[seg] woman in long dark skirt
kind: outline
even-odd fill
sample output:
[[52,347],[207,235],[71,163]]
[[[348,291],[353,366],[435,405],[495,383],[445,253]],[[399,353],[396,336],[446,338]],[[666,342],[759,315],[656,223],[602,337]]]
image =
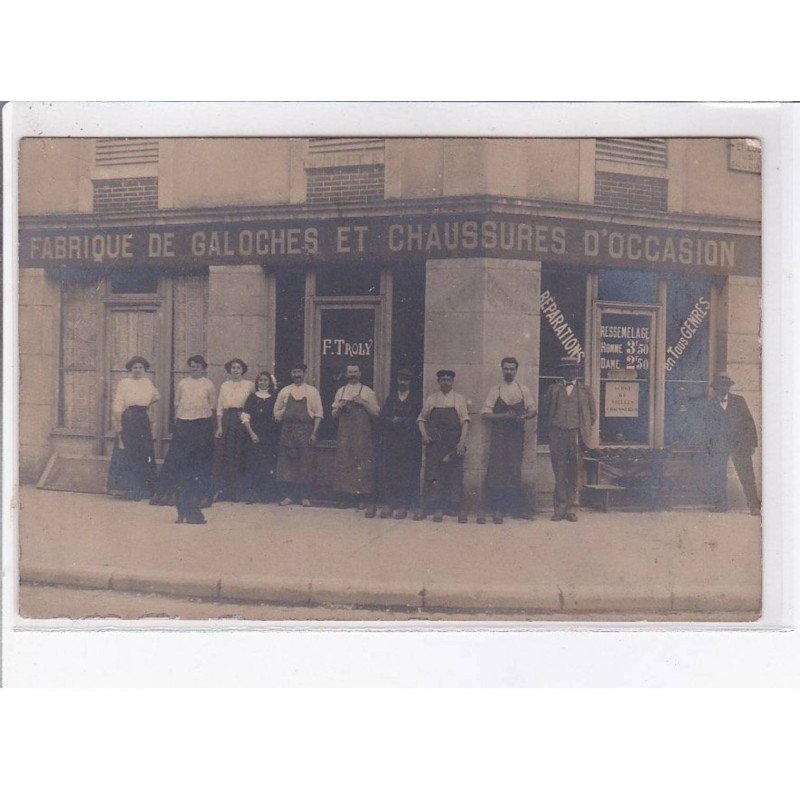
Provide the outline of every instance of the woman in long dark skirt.
[[120,494],[131,500],[138,501],[152,494],[155,478],[155,454],[148,410],[159,398],[159,393],[145,373],[151,368],[149,362],[141,356],[135,356],[125,364],[129,375],[121,380],[116,389],[112,406],[112,418],[116,436],[107,483],[109,493]]
[[275,499],[275,470],[277,457],[278,427],[273,415],[276,396],[276,386],[273,376],[266,370],[256,376],[256,391],[248,397],[240,417],[243,426],[249,437],[245,451],[245,471],[243,479],[243,488],[247,503],[262,502],[269,502]]
[[175,393],[175,420],[171,443],[159,475],[154,495],[151,503],[155,505],[171,505],[175,503],[178,489],[190,490],[198,496],[198,502],[208,506],[213,495],[212,470],[214,443],[214,412],[216,400],[216,391],[212,382],[204,375],[208,365],[201,354],[189,358],[187,362],[191,376],[183,378],[178,384]]
[[246,363],[237,357],[224,364],[230,377],[220,388],[217,406],[217,425],[214,458],[214,482],[218,500],[240,501],[243,490],[244,454],[247,434],[240,417],[247,399],[256,390],[253,382],[242,378],[248,368]]

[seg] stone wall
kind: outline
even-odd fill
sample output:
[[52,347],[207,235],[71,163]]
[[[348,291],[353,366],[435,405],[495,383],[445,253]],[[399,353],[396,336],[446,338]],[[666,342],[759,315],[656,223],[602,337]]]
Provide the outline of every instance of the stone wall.
[[[724,361],[718,368],[726,370],[735,383],[731,391],[744,397],[754,418],[759,435],[759,445],[753,460],[759,491],[761,486],[762,440],[761,325],[761,281],[757,278],[730,276],[723,294],[719,318],[718,333],[724,340]],[[732,478],[736,488],[731,493],[731,501],[740,505],[739,501],[744,502],[742,492],[737,480]],[[731,465],[730,474],[734,474]]]
[[207,360],[209,364],[208,377],[218,386],[228,378],[223,365],[235,356],[242,359],[248,364],[249,370],[246,377],[252,380],[260,369],[274,370],[274,302],[270,296],[273,284],[260,266],[211,266],[209,273],[209,313],[207,323]]
[[[424,384],[425,395],[437,389],[436,371],[445,367],[456,371],[455,390],[466,397],[470,410],[470,433],[465,465],[465,486],[471,511],[477,508],[488,456],[489,424],[481,420],[480,413],[489,389],[503,380],[499,361],[506,356],[515,356],[520,363],[518,380],[530,388],[535,398],[538,379],[540,263],[499,259],[465,259],[429,260],[426,266],[426,318]],[[526,442],[523,478],[530,485],[534,476],[536,427],[533,421],[526,423]]]
[[[21,270],[19,277],[19,420],[20,482],[37,482],[51,453],[50,433],[57,421],[56,397],[56,383],[58,376],[57,331],[59,292],[59,284],[48,279],[42,269]],[[5,403],[13,403],[13,398],[6,393]]]

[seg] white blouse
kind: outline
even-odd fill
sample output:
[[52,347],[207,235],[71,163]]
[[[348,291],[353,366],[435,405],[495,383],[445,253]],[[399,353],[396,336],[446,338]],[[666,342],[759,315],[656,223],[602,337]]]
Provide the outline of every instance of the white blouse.
[[149,378],[145,377],[137,379],[129,377],[124,377],[120,381],[116,389],[112,405],[112,412],[119,417],[129,406],[141,406],[148,407],[160,397],[159,393]]
[[217,413],[221,416],[227,408],[242,408],[245,404],[247,397],[255,391],[255,384],[251,381],[242,379],[238,381],[229,380],[224,382],[220,388],[217,406]]
[[186,420],[206,419],[213,415],[216,398],[216,390],[211,380],[206,377],[196,378],[186,377],[179,381],[176,391],[175,400],[176,418]]

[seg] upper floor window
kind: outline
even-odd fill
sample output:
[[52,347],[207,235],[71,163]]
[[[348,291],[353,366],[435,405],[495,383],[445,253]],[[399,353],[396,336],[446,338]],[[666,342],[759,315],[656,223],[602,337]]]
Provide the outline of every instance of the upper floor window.
[[663,138],[597,138],[595,149],[595,178],[594,201],[596,205],[639,211],[668,211],[667,150],[667,140]]
[[306,165],[307,189],[307,201],[314,204],[327,203],[341,204],[348,203],[362,203],[383,199],[385,191],[385,140],[380,138],[325,137],[309,138]]

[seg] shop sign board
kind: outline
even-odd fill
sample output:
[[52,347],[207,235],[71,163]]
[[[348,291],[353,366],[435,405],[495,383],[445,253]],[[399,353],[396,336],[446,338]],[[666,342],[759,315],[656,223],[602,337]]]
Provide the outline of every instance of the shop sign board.
[[20,263],[22,267],[108,267],[127,266],[196,267],[212,265],[259,264],[284,268],[312,266],[318,264],[372,262],[387,263],[430,259],[478,257],[531,260],[573,265],[652,269],[704,270],[724,274],[760,274],[760,237],[739,234],[629,225],[523,213],[462,214],[433,212],[426,215],[320,219],[302,217],[248,221],[173,222],[163,218],[157,221],[91,223],[89,219],[72,218],[60,225],[40,218],[24,221],[20,231]]

